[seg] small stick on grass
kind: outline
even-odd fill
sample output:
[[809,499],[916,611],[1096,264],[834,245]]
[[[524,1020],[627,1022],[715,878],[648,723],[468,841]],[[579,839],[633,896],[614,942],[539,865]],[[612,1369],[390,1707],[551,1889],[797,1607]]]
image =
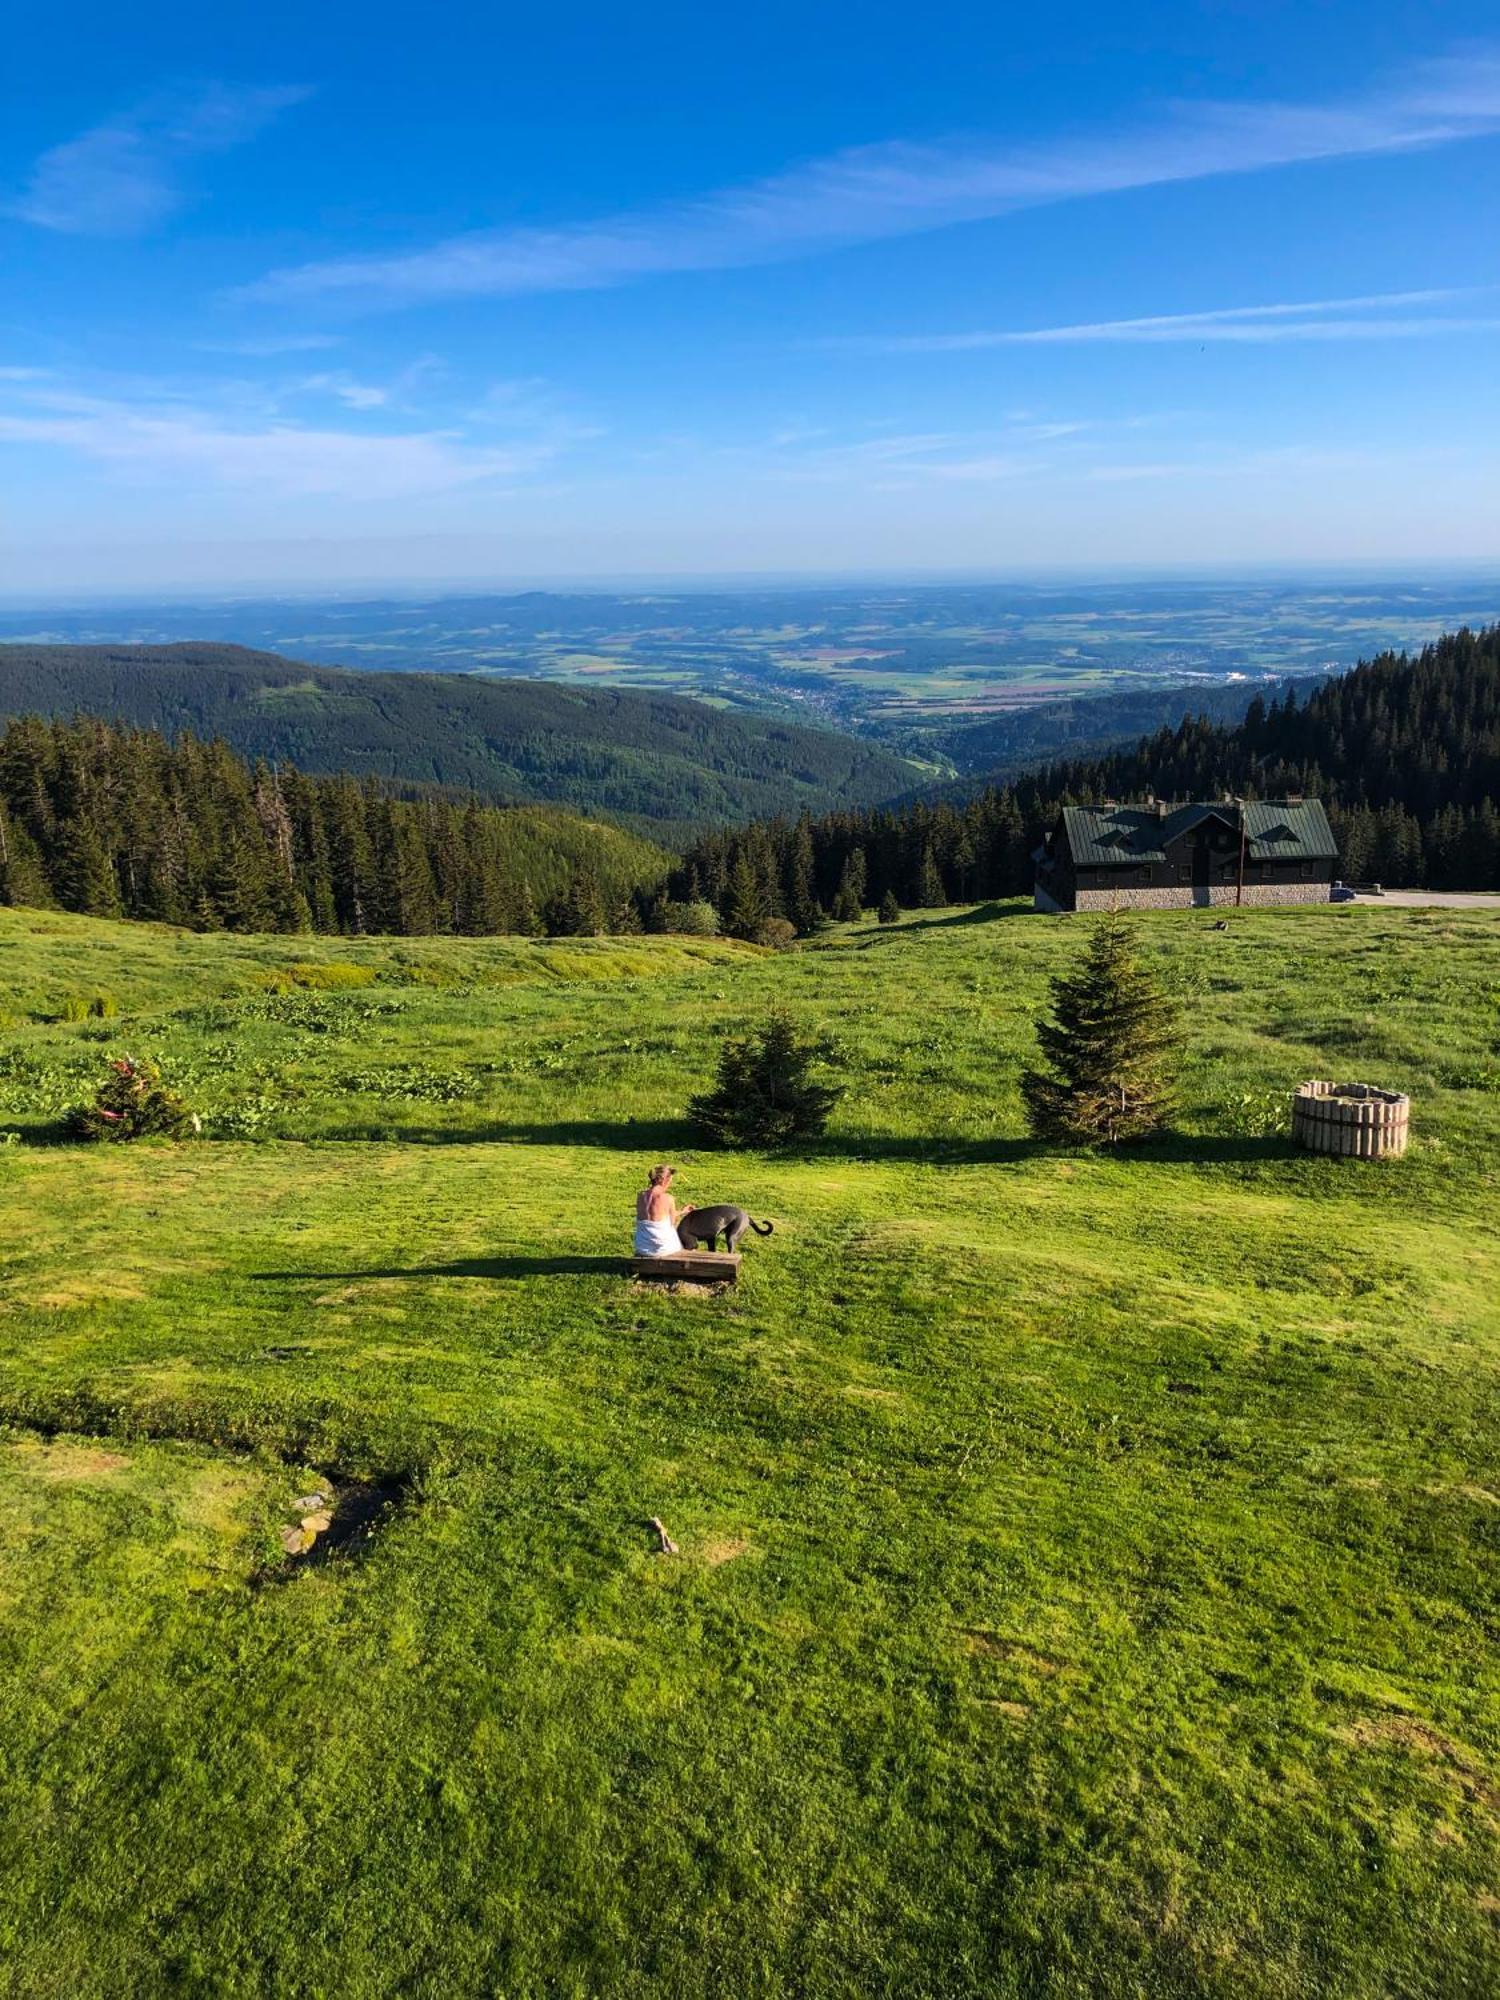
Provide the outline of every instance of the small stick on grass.
[[669,1534],[661,1520],[656,1517],[651,1517],[649,1524],[658,1537],[658,1553],[672,1555],[679,1553],[678,1546]]

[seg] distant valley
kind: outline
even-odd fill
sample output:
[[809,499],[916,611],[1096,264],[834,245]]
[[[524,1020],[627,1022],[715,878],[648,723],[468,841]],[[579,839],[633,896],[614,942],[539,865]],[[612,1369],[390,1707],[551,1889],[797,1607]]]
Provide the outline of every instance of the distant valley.
[[231,645],[0,646],[0,717],[85,713],[141,727],[221,738],[245,758],[294,763],[301,770],[467,793],[504,805],[553,804],[597,814],[669,842],[708,825],[878,803],[913,789],[923,770],[877,744],[772,716],[727,713],[681,697],[456,675],[369,673],[313,665]]
[[[1415,647],[1456,626],[1487,624],[1500,612],[1500,574],[1465,577],[1020,583],[880,584],[430,595],[419,598],[235,600],[187,604],[16,607],[0,612],[0,639],[83,644],[229,642],[327,665],[552,681],[597,690],[689,695],[726,709],[840,728],[944,768],[970,772],[1127,737],[1201,707],[1230,720],[1266,680],[1319,678],[1386,650]],[[963,731],[984,723],[991,735],[968,740]]]

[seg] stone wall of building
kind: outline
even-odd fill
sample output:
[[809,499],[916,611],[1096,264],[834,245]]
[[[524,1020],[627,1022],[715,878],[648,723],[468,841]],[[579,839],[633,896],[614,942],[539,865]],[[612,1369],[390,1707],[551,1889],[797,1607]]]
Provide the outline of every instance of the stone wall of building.
[[[1196,890],[1190,885],[1132,888],[1079,890],[1076,894],[1076,908],[1082,911],[1106,911],[1112,908],[1166,909],[1200,907],[1233,907],[1236,902],[1236,884],[1229,883]],[[1307,904],[1327,904],[1330,896],[1330,883],[1326,881],[1245,885],[1239,899],[1244,906]]]

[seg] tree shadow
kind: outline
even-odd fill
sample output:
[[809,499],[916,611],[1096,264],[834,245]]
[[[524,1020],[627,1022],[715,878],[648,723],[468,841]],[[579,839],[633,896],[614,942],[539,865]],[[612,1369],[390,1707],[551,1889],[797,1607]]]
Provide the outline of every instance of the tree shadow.
[[1037,913],[1029,900],[1006,899],[977,904],[949,914],[924,916],[897,928],[916,929],[965,927],[1036,915]]
[[1166,1133],[1157,1138],[1118,1149],[1117,1158],[1157,1162],[1195,1164],[1247,1164],[1307,1157],[1284,1135],[1254,1136],[1230,1133],[1216,1134]]
[[1018,901],[997,901],[978,905],[950,914],[933,914],[892,925],[854,931],[835,943],[852,944],[861,949],[880,943],[888,943],[912,932],[936,928],[969,927],[1037,914],[1030,903]]
[[[1013,1165],[1050,1156],[1061,1159],[1092,1157],[1161,1164],[1243,1164],[1301,1157],[1288,1137],[1174,1133],[1115,1149],[1069,1148],[1022,1135],[973,1139],[958,1136],[845,1132],[827,1134],[760,1157],[792,1163],[829,1162],[906,1162],[939,1165]],[[408,1128],[380,1135],[397,1143],[424,1145],[483,1144],[587,1149],[692,1161],[699,1167],[723,1155],[688,1120],[600,1120],[485,1123],[464,1129]],[[756,1153],[754,1147],[722,1151]]]
[[261,1271],[249,1274],[255,1282],[356,1282],[384,1279],[455,1277],[494,1281],[517,1280],[541,1276],[620,1276],[629,1270],[629,1258],[624,1256],[557,1254],[531,1255],[508,1255],[411,1266],[385,1266],[346,1270],[306,1270]]
[[332,1140],[437,1146],[517,1144],[564,1147],[589,1147],[647,1154],[667,1160],[686,1152],[703,1150],[704,1142],[697,1129],[687,1119],[628,1119],[587,1121],[567,1120],[508,1123],[485,1121],[459,1127],[423,1126],[354,1125],[329,1131],[325,1136]]

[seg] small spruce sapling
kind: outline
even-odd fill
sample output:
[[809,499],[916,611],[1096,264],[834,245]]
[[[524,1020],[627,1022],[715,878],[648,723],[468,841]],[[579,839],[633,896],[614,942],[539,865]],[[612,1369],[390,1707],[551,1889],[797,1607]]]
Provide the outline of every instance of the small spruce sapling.
[[827,1064],[828,1052],[824,1045],[800,1038],[789,1015],[778,1010],[761,1027],[742,1038],[726,1042],[720,1057],[717,1085],[712,1091],[689,1102],[689,1115],[704,1132],[721,1143],[773,1149],[822,1132],[843,1088],[820,1080],[816,1073]]
[[1070,1144],[1105,1145],[1144,1139],[1162,1130],[1171,1110],[1180,1032],[1178,1009],[1140,958],[1136,930],[1124,917],[1112,912],[1096,923],[1080,965],[1052,982],[1052,1019],[1038,1022],[1038,1039],[1046,1068],[1025,1072],[1020,1086],[1031,1131],[1037,1138]]
[[888,889],[883,896],[878,907],[878,922],[882,925],[895,925],[900,919],[900,909],[893,891]]
[[165,1087],[155,1065],[144,1059],[121,1058],[110,1063],[109,1073],[91,1105],[77,1107],[67,1117],[70,1134],[80,1139],[120,1141],[149,1136],[181,1138],[201,1130],[201,1121],[179,1094]]

